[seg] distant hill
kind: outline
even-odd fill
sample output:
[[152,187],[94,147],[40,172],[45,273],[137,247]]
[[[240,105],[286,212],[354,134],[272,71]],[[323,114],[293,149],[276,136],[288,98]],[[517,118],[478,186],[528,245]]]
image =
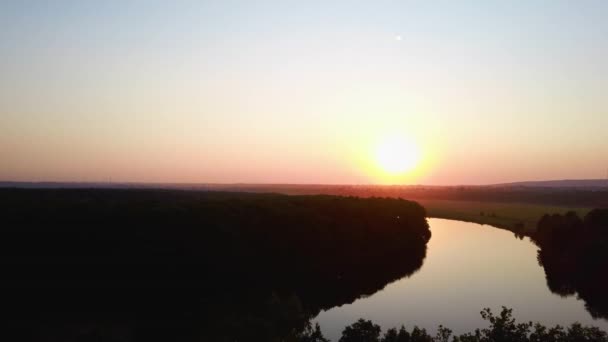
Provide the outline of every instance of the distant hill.
[[[493,188],[517,187],[540,188],[560,188],[581,189],[608,188],[608,179],[567,179],[561,180],[527,181],[481,185],[468,185],[464,184],[439,186],[435,185],[354,185],[308,184],[264,184],[234,183],[230,184],[212,183],[151,183],[129,182],[36,182],[0,181],[0,188],[68,189],[73,188],[104,188],[127,189],[171,189],[196,190],[269,192],[268,191],[293,193],[296,189],[308,194],[310,190],[357,188],[355,189],[374,188],[398,188],[405,189],[409,188],[424,189],[444,189],[465,187],[470,188],[482,188],[486,187]],[[313,193],[324,193],[325,191],[313,191]]]
[[608,187],[608,179],[579,179],[577,180],[558,180],[536,181],[528,181],[508,183],[498,184],[493,186],[503,186],[526,187],[537,187],[560,188],[603,188]]

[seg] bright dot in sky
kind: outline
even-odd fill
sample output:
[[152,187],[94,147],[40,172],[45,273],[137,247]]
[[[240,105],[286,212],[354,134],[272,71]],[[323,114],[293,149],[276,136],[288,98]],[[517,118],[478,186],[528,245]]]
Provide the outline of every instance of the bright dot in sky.
[[400,136],[390,136],[381,141],[376,150],[376,158],[379,165],[386,172],[395,174],[398,173],[403,173],[412,170],[418,164],[420,157],[419,151],[416,145],[404,137]]
[[400,41],[402,40],[402,37],[400,35],[396,35],[395,38],[395,40]]

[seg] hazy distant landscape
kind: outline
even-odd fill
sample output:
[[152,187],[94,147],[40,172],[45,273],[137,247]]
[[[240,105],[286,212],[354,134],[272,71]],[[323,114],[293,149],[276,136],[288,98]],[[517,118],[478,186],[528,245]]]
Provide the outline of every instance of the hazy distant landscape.
[[601,188],[599,189],[608,187],[608,178],[606,179],[594,179],[572,180],[562,180],[540,181],[529,181],[509,183],[494,185],[499,187],[502,186],[529,187],[538,187],[561,188],[570,188],[589,189],[591,190]]

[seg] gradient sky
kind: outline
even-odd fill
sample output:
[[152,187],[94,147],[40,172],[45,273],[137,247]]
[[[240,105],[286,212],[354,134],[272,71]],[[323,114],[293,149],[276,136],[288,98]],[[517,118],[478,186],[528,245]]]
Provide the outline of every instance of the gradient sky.
[[[482,184],[522,180],[605,177],[608,166],[608,1],[190,1],[1,1],[0,8],[0,180],[190,182]],[[388,136],[402,135],[419,147],[422,160],[413,172],[389,178],[374,162],[373,147]]]

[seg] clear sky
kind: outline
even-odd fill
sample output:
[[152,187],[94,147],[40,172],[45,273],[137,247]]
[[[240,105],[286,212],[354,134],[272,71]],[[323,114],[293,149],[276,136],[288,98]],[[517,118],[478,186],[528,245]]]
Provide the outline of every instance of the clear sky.
[[[0,180],[191,182],[480,184],[524,180],[605,177],[608,166],[608,1],[287,1],[1,1],[0,11]],[[395,172],[403,164],[407,170]]]

